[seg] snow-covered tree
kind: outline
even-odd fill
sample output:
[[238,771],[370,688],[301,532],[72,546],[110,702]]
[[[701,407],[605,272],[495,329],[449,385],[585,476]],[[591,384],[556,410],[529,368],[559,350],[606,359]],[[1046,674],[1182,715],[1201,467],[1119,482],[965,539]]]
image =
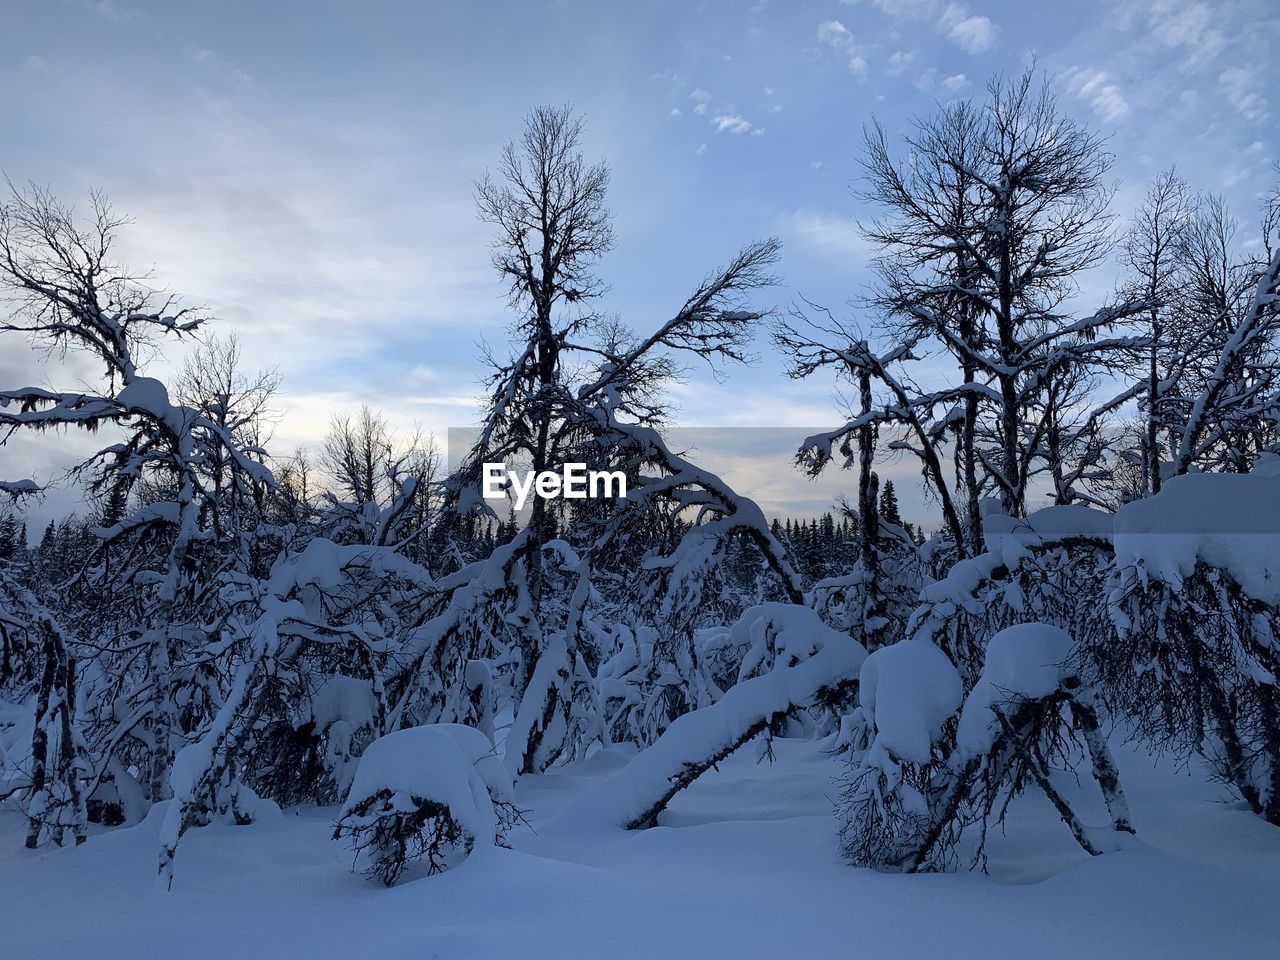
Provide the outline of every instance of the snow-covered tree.
[[1248,475],[1202,474],[1171,477],[1157,495],[1125,505],[1116,515],[1115,560],[1104,597],[1114,629],[1089,637],[1081,652],[1117,709],[1130,719],[1139,736],[1157,747],[1204,755],[1223,782],[1229,785],[1252,811],[1280,825],[1280,702],[1273,681],[1280,669],[1275,640],[1280,624],[1280,596],[1275,589],[1276,547],[1280,539],[1280,514],[1276,507],[1280,476],[1273,457]]
[[[86,221],[41,189],[15,190],[0,210],[0,279],[10,310],[0,322],[0,334],[26,336],[52,352],[77,351],[103,364],[98,392],[28,387],[0,391],[0,423],[10,435],[16,430],[119,427],[123,440],[106,446],[77,469],[92,493],[109,497],[117,504],[111,524],[93,530],[99,542],[95,561],[79,573],[83,584],[122,600],[106,617],[100,611],[92,632],[92,668],[81,671],[84,722],[92,727],[87,746],[93,758],[86,796],[113,770],[118,779],[131,764],[138,770],[152,802],[167,797],[173,752],[203,723],[220,698],[217,675],[207,652],[216,637],[219,612],[213,601],[220,571],[201,521],[211,493],[209,466],[216,461],[226,464],[225,482],[243,488],[268,486],[271,477],[257,452],[243,448],[230,428],[198,410],[172,403],[165,385],[140,370],[138,352],[159,339],[192,335],[207,317],[184,307],[115,263],[110,250],[122,221],[98,195]],[[53,687],[66,692],[71,686],[69,664],[66,681]],[[59,652],[45,663],[64,661]]]
[[[579,151],[583,124],[568,109],[538,108],[528,116],[522,140],[505,148],[498,176],[485,176],[475,188],[482,218],[499,228],[492,260],[509,287],[510,306],[516,312],[511,359],[494,362],[488,407],[477,442],[449,483],[456,511],[478,508],[481,463],[526,461],[536,472],[569,461],[619,471],[630,480],[627,500],[616,509],[553,517],[544,499],[534,497],[531,516],[503,568],[508,597],[520,605],[506,614],[510,656],[499,656],[509,667],[517,720],[510,745],[523,755],[512,760],[516,770],[541,769],[563,749],[544,738],[553,729],[557,745],[568,729],[581,728],[570,706],[590,664],[616,652],[611,641],[599,652],[581,646],[588,636],[603,634],[592,617],[594,585],[609,576],[608,557],[625,557],[635,565],[637,544],[625,543],[663,514],[670,521],[685,513],[696,518],[674,553],[651,561],[659,583],[656,614],[632,629],[654,630],[657,661],[689,662],[690,638],[703,585],[737,531],[750,538],[798,600],[799,585],[758,509],[669,449],[655,429],[667,412],[660,388],[680,373],[681,356],[713,364],[743,360],[746,340],[765,312],[745,308],[744,296],[766,284],[779,247],[775,240],[752,244],[700,283],[672,318],[647,335],[637,334],[592,309],[605,288],[592,269],[614,237],[605,201],[609,170],[602,164],[589,164]],[[638,659],[651,687],[661,673],[648,653]],[[668,720],[689,706],[683,694],[658,712]],[[642,698],[647,706],[666,694],[660,690]],[[571,521],[559,547],[552,535]],[[559,596],[549,591],[552,578],[563,584]]]
[[392,887],[412,861],[425,860],[428,874],[439,873],[470,853],[475,846],[500,844],[519,815],[511,799],[511,776],[483,733],[473,727],[447,724],[422,726],[387,734],[367,746],[335,827],[334,839],[349,839],[356,851],[369,853],[368,876]]
[[[1063,464],[1071,452],[1095,462],[1097,445],[1078,440],[1095,435],[1097,420],[1129,398],[1126,394],[1081,410],[1075,401],[1091,372],[1109,369],[1135,341],[1106,334],[1143,305],[1135,299],[1105,304],[1083,317],[1066,313],[1081,274],[1102,261],[1112,246],[1109,186],[1104,178],[1112,162],[1100,139],[1061,112],[1050,90],[1030,70],[1018,77],[992,79],[984,103],[957,101],[918,121],[906,139],[907,157],[899,158],[879,124],[867,132],[864,158],[865,198],[884,212],[863,229],[879,252],[873,264],[880,281],[869,302],[885,320],[883,367],[900,370],[889,384],[877,373],[924,463],[926,482],[943,503],[949,531],[962,525],[961,557],[980,550],[981,498],[995,494],[1008,514],[1025,513],[1028,487],[1037,473],[1051,469],[1067,497]],[[951,357],[958,368],[954,387],[929,391],[912,383],[913,359],[938,352]],[[943,479],[917,444],[949,448],[957,476]]]

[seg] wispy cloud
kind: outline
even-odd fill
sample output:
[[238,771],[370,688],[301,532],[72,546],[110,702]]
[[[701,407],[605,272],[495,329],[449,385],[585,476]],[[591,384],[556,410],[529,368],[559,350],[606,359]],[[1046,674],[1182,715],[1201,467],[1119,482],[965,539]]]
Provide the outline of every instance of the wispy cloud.
[[851,266],[864,263],[870,248],[851,217],[834,215],[813,209],[802,208],[789,213],[778,223],[778,230],[787,244],[812,254]]
[[717,133],[763,135],[766,130],[755,126],[745,118],[735,113],[726,113],[714,117],[711,122]]
[[1184,66],[1196,68],[1213,62],[1226,45],[1226,38],[1216,25],[1218,17],[1208,3],[1180,0],[1153,0],[1149,3],[1147,22],[1151,34],[1167,48],[1185,51]]
[[[908,17],[914,19],[923,19],[935,14],[938,0],[872,0],[872,6],[881,11],[892,15]],[[846,0],[851,4],[857,0]]]
[[895,76],[902,73],[914,61],[916,54],[915,50],[909,51],[903,51],[899,50],[890,55],[887,62],[887,72],[891,75]]
[[127,22],[135,17],[134,11],[125,9],[116,4],[113,0],[92,0],[85,5],[91,12],[103,19],[119,23]]
[[1000,28],[986,15],[973,12],[965,3],[949,2],[944,5],[940,0],[872,0],[872,6],[886,15],[898,18],[920,21],[934,21],[936,30],[957,46],[971,54],[984,53],[994,47]]
[[1240,67],[1232,67],[1220,72],[1218,79],[1218,86],[1222,94],[1241,116],[1250,121],[1258,121],[1266,117],[1268,112],[1268,100],[1258,91],[1258,77],[1254,72]]
[[1088,103],[1093,111],[1106,123],[1115,123],[1129,114],[1130,107],[1119,85],[1115,83],[1106,71],[1095,68],[1082,67],[1069,69],[1063,73],[1063,81],[1072,95]]
[[252,90],[256,85],[254,78],[247,72],[208,49],[201,49],[196,52],[194,59],[200,64],[229,81],[236,88],[242,90]]
[[971,54],[978,54],[986,52],[994,45],[998,29],[988,17],[971,13],[963,4],[951,3],[944,10],[939,22],[940,27],[949,39],[962,49]]
[[867,74],[867,62],[853,35],[841,20],[830,20],[820,24],[817,30],[817,38],[819,42],[843,54],[847,59],[849,69],[859,76]]

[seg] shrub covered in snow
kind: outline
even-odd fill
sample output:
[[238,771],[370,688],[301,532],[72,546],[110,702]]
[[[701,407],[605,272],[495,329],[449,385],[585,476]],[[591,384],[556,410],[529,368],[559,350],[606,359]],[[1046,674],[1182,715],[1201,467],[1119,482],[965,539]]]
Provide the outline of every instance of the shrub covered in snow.
[[[825,625],[811,609],[799,605],[776,603],[751,607],[729,631],[730,635],[754,639],[752,648],[759,654],[743,661],[751,675],[730,688],[714,703],[679,716],[651,746],[641,752],[619,774],[591,789],[559,819],[575,828],[583,823],[601,823],[633,829],[653,826],[671,798],[728,755],[781,720],[816,706],[843,702],[867,654],[860,643]],[[755,673],[765,660],[773,665],[767,672]]]
[[862,726],[863,748],[854,752],[850,778],[840,799],[842,845],[847,858],[860,865],[902,870],[943,869],[956,863],[958,847],[968,828],[977,830],[975,857],[981,858],[988,825],[1002,821],[1010,799],[1033,784],[1045,793],[1082,848],[1091,854],[1102,852],[1048,775],[1054,765],[1071,766],[1082,744],[1117,830],[1132,832],[1119,777],[1104,736],[1092,691],[1082,685],[1073,662],[1074,640],[1058,626],[1028,622],[1003,629],[990,639],[979,678],[966,698],[959,673],[941,650],[920,636],[877,651],[863,664],[858,722]]
[[1280,662],[1280,478],[1265,470],[1247,475],[1203,474],[1171,478],[1158,495],[1123,506],[1116,516],[1115,566],[1107,599],[1115,634],[1085,645],[1084,653],[1117,707],[1134,720],[1139,735],[1187,754],[1200,751],[1253,811],[1280,825],[1280,699],[1276,687]]
[[896,866],[907,862],[925,843],[933,815],[931,799],[936,771],[944,769],[948,754],[947,729],[964,696],[960,674],[944,652],[925,637],[916,636],[878,650],[864,661],[859,680],[859,707],[850,719],[853,743],[850,778],[838,802],[841,844],[846,856],[859,865]]
[[475,728],[454,724],[435,724],[397,731],[373,741],[365,750],[335,828],[334,839],[350,838],[355,851],[368,857],[367,875],[391,887],[411,862],[425,860],[429,875],[443,871],[466,857],[475,846],[500,844],[515,812],[511,800],[511,778],[486,736]]
[[1108,627],[1098,614],[1111,566],[1111,515],[1078,504],[1048,507],[1022,519],[992,514],[985,518],[984,534],[988,551],[955,564],[943,578],[924,587],[908,633],[926,632],[946,651],[961,672],[967,688],[974,684],[983,663],[986,640],[1003,628],[1030,620],[1056,624],[1078,639]]

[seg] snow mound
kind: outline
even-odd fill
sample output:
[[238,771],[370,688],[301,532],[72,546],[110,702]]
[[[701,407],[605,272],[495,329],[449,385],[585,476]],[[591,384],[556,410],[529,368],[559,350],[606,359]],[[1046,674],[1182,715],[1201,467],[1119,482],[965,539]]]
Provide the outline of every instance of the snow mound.
[[308,704],[304,704],[302,720],[314,722],[317,731],[324,731],[336,722],[345,722],[353,731],[372,723],[377,702],[368,681],[340,674],[335,674],[326,678],[316,690]]
[[1190,474],[1171,478],[1157,495],[1122,506],[1115,518],[1115,551],[1117,568],[1135,570],[1143,581],[1159,581],[1178,591],[1200,561],[1226,572],[1249,597],[1271,606],[1280,605],[1280,477],[1267,470],[1256,474]]
[[1026,623],[1009,627],[995,634],[988,643],[982,674],[966,700],[960,717],[957,739],[960,749],[968,755],[978,755],[989,750],[998,731],[997,715],[1005,704],[1050,696],[1059,689],[1063,681],[1076,673],[1069,663],[1073,648],[1072,637],[1059,627],[1042,623]]
[[863,662],[859,684],[859,704],[864,714],[873,724],[879,744],[901,759],[922,764],[930,762],[932,744],[939,739],[944,724],[960,706],[964,687],[959,673],[943,651],[923,637],[912,637],[876,651]]
[[377,707],[377,700],[368,682],[358,678],[336,674],[324,679],[309,701],[304,702],[295,721],[295,726],[299,728],[308,723],[312,724],[314,733],[325,735],[325,761],[333,775],[340,794],[348,790],[359,761],[352,758],[354,742],[358,731],[372,727]]
[[186,431],[188,424],[188,410],[171,403],[168,391],[162,382],[154,378],[140,376],[132,379],[119,392],[116,397],[117,403],[132,412],[141,413],[165,424],[173,432],[180,435]]
[[751,607],[727,630],[729,646],[745,651],[738,673],[740,681],[767,670],[775,663],[791,666],[810,657],[828,641],[832,632],[809,608],[782,602],[770,602]]
[[477,844],[492,845],[497,841],[497,820],[492,799],[505,799],[511,793],[511,781],[486,736],[477,729],[457,724],[433,724],[396,731],[371,742],[362,756],[340,818],[385,790],[409,803],[429,800],[447,807],[453,819]]
[[1028,545],[1079,538],[1108,541],[1112,538],[1115,518],[1112,514],[1079,504],[1052,505],[1023,518],[1016,518],[1003,515],[990,515],[984,518],[984,540],[988,550],[1000,552],[1009,538]]

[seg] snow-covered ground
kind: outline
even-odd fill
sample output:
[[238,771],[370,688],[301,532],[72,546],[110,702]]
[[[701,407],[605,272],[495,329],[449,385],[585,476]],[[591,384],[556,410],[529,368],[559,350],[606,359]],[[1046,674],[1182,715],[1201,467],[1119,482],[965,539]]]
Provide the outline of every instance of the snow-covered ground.
[[[0,940],[4,960],[157,960],[331,958],[557,958],[938,958],[1272,958],[1280,946],[1280,831],[1228,804],[1196,767],[1184,772],[1120,746],[1117,752],[1140,836],[1095,859],[1084,856],[1038,792],[1015,803],[1004,835],[990,842],[989,874],[887,875],[848,867],[838,859],[831,805],[840,764],[812,742],[777,741],[775,763],[757,763],[752,743],[676,798],[656,829],[639,832],[575,830],[556,814],[587,786],[615,773],[628,759],[615,751],[518,785],[517,799],[530,813],[530,826],[512,834],[513,849],[480,849],[457,869],[431,878],[408,872],[397,888],[385,889],[352,872],[349,852],[330,837],[336,809],[300,809],[244,828],[221,824],[191,832],[179,854],[174,889],[166,894],[154,885],[161,809],[138,827],[97,833],[80,849],[24,851],[20,818],[11,808],[0,813]],[[1090,817],[1100,836],[1109,836],[1095,787],[1062,778],[1058,784]]]

